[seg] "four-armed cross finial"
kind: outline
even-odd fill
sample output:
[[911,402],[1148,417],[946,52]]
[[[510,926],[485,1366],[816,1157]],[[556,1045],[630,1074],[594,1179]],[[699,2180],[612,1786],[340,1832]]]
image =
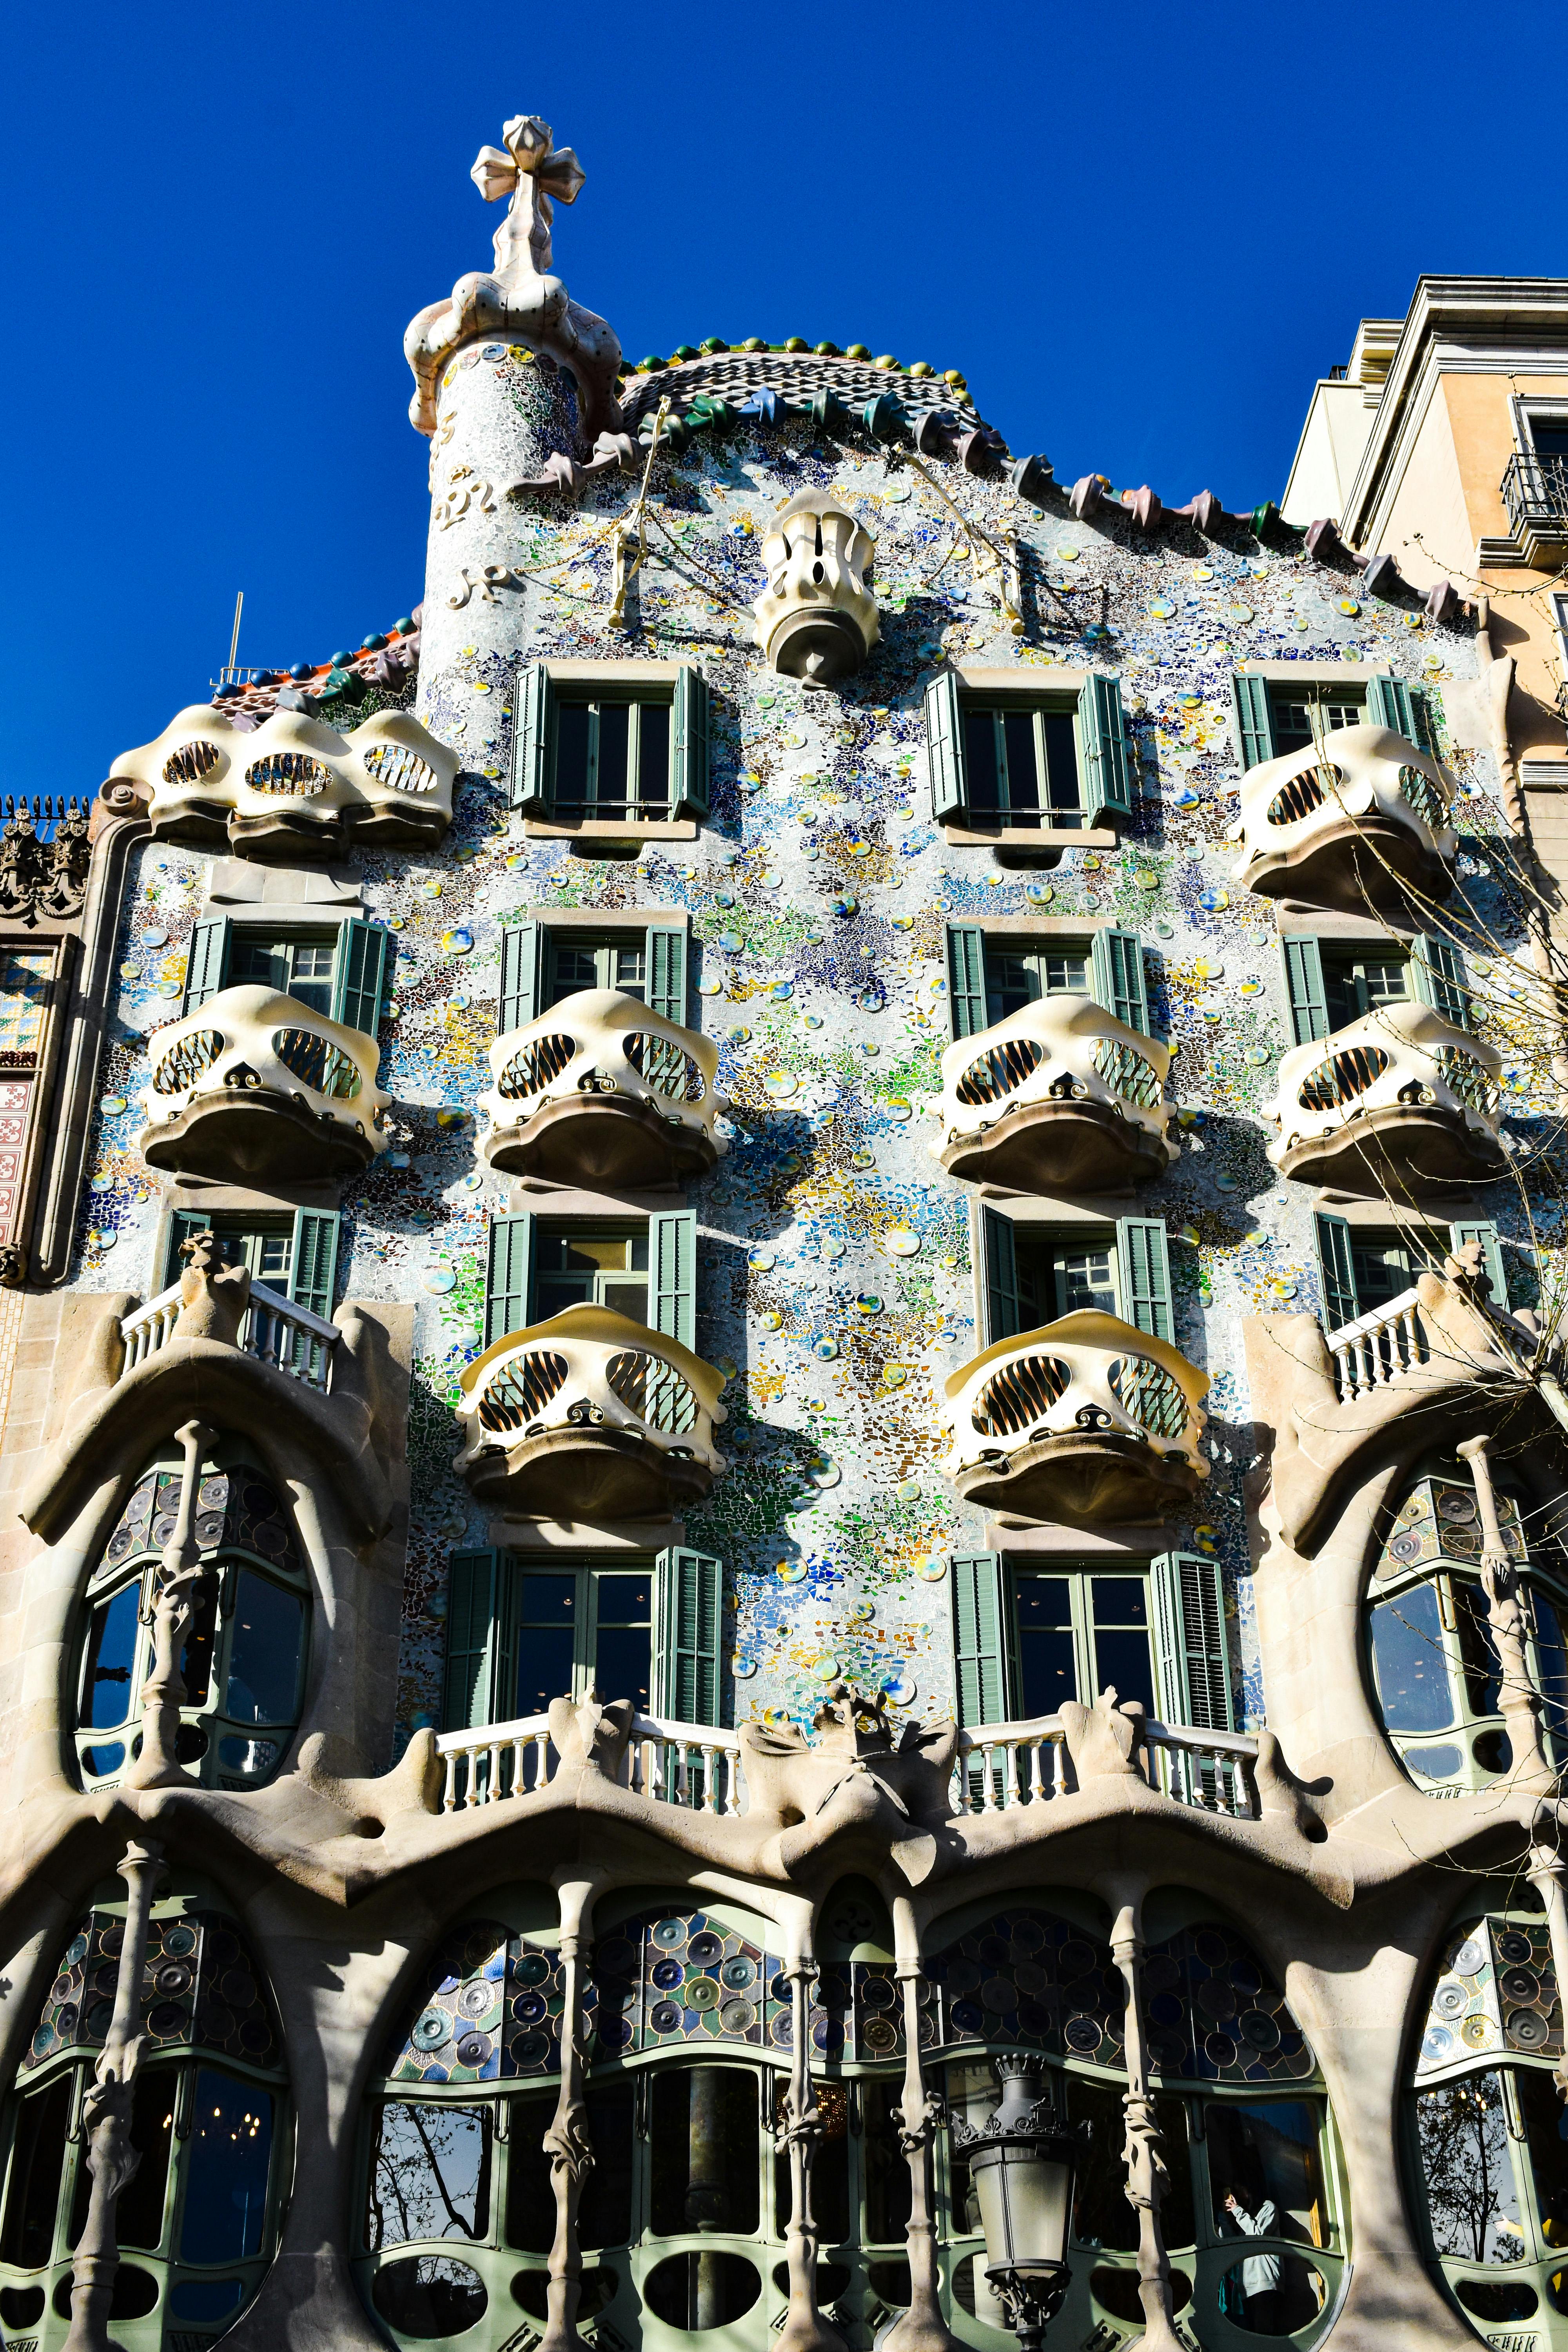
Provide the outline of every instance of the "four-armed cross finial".
[[572,205],[586,179],[573,149],[553,149],[552,127],[537,117],[519,115],[503,127],[504,151],[489,146],[482,148],[469,174],[488,203],[510,194],[513,201],[494,241],[498,273],[504,275],[513,263],[521,260],[524,245],[534,272],[542,276],[551,266],[552,199]]

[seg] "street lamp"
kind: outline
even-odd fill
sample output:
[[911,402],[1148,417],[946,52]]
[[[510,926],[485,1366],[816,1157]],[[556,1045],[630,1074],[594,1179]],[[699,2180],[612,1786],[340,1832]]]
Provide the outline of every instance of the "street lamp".
[[975,2190],[987,2259],[985,2275],[1005,2309],[1023,2352],[1038,2352],[1043,2331],[1060,2308],[1071,2276],[1065,2258],[1072,2213],[1076,2144],[1045,2089],[1045,2062],[1029,2053],[999,2054],[994,2062],[1003,2093],[998,2106],[978,2131],[956,2116],[951,2125],[953,2147],[966,2153]]

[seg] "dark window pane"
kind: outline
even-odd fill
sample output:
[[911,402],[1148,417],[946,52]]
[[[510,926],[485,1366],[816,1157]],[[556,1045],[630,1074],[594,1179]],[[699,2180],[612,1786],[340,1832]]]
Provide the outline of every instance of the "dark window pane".
[[1453,1719],[1454,1709],[1443,1645],[1436,1588],[1428,1581],[1372,1608],[1370,1624],[1374,1675],[1386,1727],[1396,1732],[1427,1733],[1446,1727]]
[[1408,1248],[1401,1244],[1352,1244],[1357,1303],[1363,1313],[1401,1295],[1415,1281],[1415,1264]]
[[1094,1622],[1100,1626],[1148,1626],[1148,1584],[1143,1578],[1114,1578],[1097,1576],[1092,1580]]
[[1080,811],[1081,804],[1074,721],[1067,713],[1047,713],[1042,720],[1047,765],[1049,806],[1054,815]]
[[412,2241],[449,2238],[478,2240],[485,2236],[489,2221],[491,2121],[488,2108],[452,2107],[430,2104],[388,2102],[382,2107],[377,2125],[365,2240],[370,2251]]
[[204,1576],[194,1588],[192,1619],[182,1651],[181,1675],[186,1690],[186,1703],[192,1706],[204,1706],[208,1698],[216,1625],[218,1582],[216,1575]]
[[[1316,2104],[1305,2101],[1269,2101],[1244,2106],[1209,2100],[1205,2112],[1215,2223],[1223,2234],[1266,2234],[1319,2245],[1325,2243],[1327,2221],[1319,2150],[1321,2116]],[[1231,2212],[1226,2199],[1234,2200],[1237,2212]]]
[[903,2243],[910,2209],[910,2167],[900,2147],[897,2128],[890,2113],[902,2100],[902,2082],[873,2078],[862,2080],[859,2085],[865,2180],[865,2237],[872,2244]]
[[597,1639],[594,1683],[603,1697],[629,1699],[639,1711],[647,1712],[650,1705],[651,1641],[648,1628],[600,1628]]
[[1076,2173],[1073,2236],[1081,2243],[1118,2252],[1134,2252],[1138,2244],[1138,2219],[1126,2196],[1126,2170],[1122,2152],[1126,2137],[1120,2088],[1071,2074],[1067,2081],[1069,2122],[1092,2126],[1081,2141]]
[[598,984],[598,969],[595,952],[591,947],[557,945],[552,956],[552,982],[550,1002],[555,1003],[580,991],[595,989]]
[[247,939],[239,934],[233,940],[230,961],[230,984],[259,985],[285,991],[289,976],[289,955],[285,945]]
[[[119,2198],[115,2215],[120,2243],[125,2247],[155,2252],[162,2243],[170,2145],[180,2070],[158,2066],[140,2074],[134,2086],[131,2141],[142,2155],[138,2169]],[[90,2180],[84,2152],[79,2167],[79,2186],[85,2189]],[[82,2222],[86,2217],[86,2196],[80,2199]]]
[[1062,1315],[1087,1309],[1113,1314],[1117,1309],[1110,1249],[1058,1251],[1053,1254],[1058,1312]]
[[1097,1630],[1094,1639],[1098,1693],[1114,1686],[1121,1700],[1140,1699],[1150,1716],[1156,1715],[1150,1644],[1146,1631],[1121,1632]]
[[273,2127],[274,2101],[270,2095],[204,2066],[196,2075],[193,2127],[187,2148],[185,2189],[179,2252],[183,2261],[206,2264],[246,2259],[260,2252],[265,2216]]
[[1037,812],[1040,803],[1035,717],[1032,712],[1007,712],[1003,721],[1007,778],[1008,810],[1031,814]]
[[235,1620],[225,1711],[234,1721],[249,1725],[279,1724],[289,1721],[296,1706],[303,1643],[304,1605],[302,1597],[247,1569],[240,1571],[236,1583]]
[[570,1625],[575,1621],[577,1580],[574,1575],[528,1574],[521,1580],[520,1620],[523,1625]]
[[588,2250],[624,2246],[630,2239],[632,2224],[633,2148],[635,2137],[635,2080],[626,2079],[587,2095],[588,2122],[595,2159],[583,2195],[579,2221],[581,2244]]
[[995,722],[994,712],[974,710],[964,714],[964,739],[969,809],[976,813],[994,813],[1000,803]]
[[331,942],[297,942],[289,952],[288,992],[302,1003],[321,1013],[331,1012],[334,948]]
[[1458,1637],[1469,1709],[1476,1716],[1495,1715],[1499,1710],[1500,1692],[1500,1664],[1487,1617],[1488,1605],[1479,1585],[1456,1579],[1450,1583]]
[[700,2230],[745,2233],[758,2224],[759,2087],[756,2074],[735,2066],[667,2067],[655,2075],[651,2098],[652,2138],[650,2221],[654,2235],[665,2236]]
[[1066,1577],[1021,1573],[1016,1579],[1017,1617],[1021,1631],[1070,1626],[1072,1622],[1071,1601],[1071,1580]]
[[5,2262],[24,2269],[38,2268],[51,2259],[66,2152],[72,2079],[69,2074],[58,2077],[47,2089],[19,2103],[3,2222],[0,2226],[0,2253]]
[[1515,2074],[1534,2179],[1543,2239],[1555,2254],[1568,2246],[1568,2108],[1561,2101],[1555,2082],[1549,2073],[1521,2068]]
[[668,807],[669,802],[670,712],[668,705],[645,704],[640,707],[637,775],[638,794],[642,802],[655,808]]
[[1006,1017],[1043,994],[1039,958],[1031,954],[994,951],[988,942],[985,958],[988,1016],[993,1023]]
[[1025,1719],[1055,1713],[1063,1701],[1079,1697],[1075,1648],[1070,1632],[1033,1632],[1021,1634],[1019,1664],[1020,1703]]
[[[509,2100],[505,2237],[510,2246],[529,2252],[548,2253],[554,2241],[555,2211],[551,2159],[543,2146],[543,2137],[552,2122],[557,2103],[554,2093],[516,2095]],[[589,2174],[588,2195],[603,2158],[595,2130],[594,2171]]]
[[1500,2079],[1493,2071],[1439,2086],[1416,2100],[1418,2136],[1433,2244],[1438,2254],[1482,2263],[1509,2263],[1521,2259],[1525,2250]]
[[553,1698],[573,1694],[575,1659],[574,1634],[569,1626],[537,1627],[526,1626],[521,1636],[516,1705],[518,1717],[545,1713]]
[[586,801],[591,718],[587,705],[563,703],[558,706],[556,717],[555,796],[565,803],[581,803]]
[[1568,457],[1568,424],[1550,424],[1531,417],[1530,424],[1531,436],[1535,456],[1542,457]]
[[648,1625],[651,1622],[651,1581],[646,1575],[602,1575],[597,1580],[597,1613],[599,1625]]
[[1537,1591],[1532,1598],[1545,1727],[1560,1766],[1568,1752],[1568,1622],[1561,1607]]
[[609,950],[613,974],[613,985],[623,993],[635,996],[640,1003],[646,1001],[646,952],[641,947],[634,948],[616,948]]
[[81,1724],[86,1729],[120,1727],[136,1711],[132,1685],[138,1630],[139,1583],[132,1583],[92,1610],[83,1677]]
[[621,804],[627,800],[627,760],[630,718],[629,707],[624,704],[605,704],[600,708],[598,725],[598,757],[596,798],[600,801]]

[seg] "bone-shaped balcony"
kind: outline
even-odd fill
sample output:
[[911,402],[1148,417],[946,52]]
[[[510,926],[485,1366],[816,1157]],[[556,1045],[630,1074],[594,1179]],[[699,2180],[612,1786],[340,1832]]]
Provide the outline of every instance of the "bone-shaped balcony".
[[724,1101],[715,1092],[717,1045],[616,990],[593,990],[569,996],[530,1022],[496,1038],[489,1051],[494,1085],[479,1100],[492,1125],[483,1147],[486,1159],[500,1169],[560,1182],[640,1191],[680,1184],[707,1172],[728,1149],[715,1129]]
[[1498,1177],[1506,1163],[1498,1139],[1500,1059],[1495,1049],[1447,1022],[1435,1009],[1415,1001],[1383,1004],[1327,1038],[1296,1047],[1283,1058],[1274,1114],[1280,1131],[1268,1156],[1286,1177],[1365,1195],[1400,1197],[1429,1184],[1484,1181]]
[[476,1496],[506,1507],[563,1521],[663,1518],[703,1499],[726,1463],[713,1444],[713,1425],[728,1417],[719,1400],[723,1374],[676,1341],[606,1308],[580,1305],[494,1343],[462,1375],[458,1418],[465,1443],[455,1459]]
[[1173,1112],[1163,1100],[1170,1050],[1124,1024],[1088,995],[1071,993],[1042,997],[978,1034],[956,1041],[943,1053],[939,1134],[929,1147],[951,1176],[1032,1192],[1126,1190],[1163,1174],[1177,1152],[1167,1133]]
[[256,984],[226,989],[151,1038],[152,1084],[144,1098],[148,1122],[139,1142],[149,1166],[177,1172],[229,1181],[293,1180],[354,1175],[387,1147],[382,1118],[392,1098],[376,1085],[379,1055],[374,1040],[309,1007],[292,996]]
[[1002,1340],[948,1377],[945,1387],[954,1443],[945,1466],[965,1502],[1037,1520],[1121,1524],[1161,1518],[1193,1496],[1210,1468],[1198,1448],[1208,1379],[1169,1344],[1100,1311],[1080,1310],[1034,1331]]
[[1330,733],[1325,741],[1259,763],[1247,772],[1241,786],[1241,815],[1230,836],[1245,845],[1231,878],[1259,895],[1363,914],[1368,910],[1395,918],[1449,893],[1458,840],[1449,817],[1455,782],[1439,761],[1386,727],[1363,723]]

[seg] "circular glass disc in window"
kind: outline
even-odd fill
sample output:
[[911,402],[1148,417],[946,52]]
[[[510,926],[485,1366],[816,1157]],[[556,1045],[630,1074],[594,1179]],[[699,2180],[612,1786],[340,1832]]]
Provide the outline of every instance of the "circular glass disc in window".
[[700,1930],[690,1937],[689,1948],[689,1958],[693,1965],[704,1968],[710,1966],[721,1957],[723,1948],[722,1939],[710,1930]]

